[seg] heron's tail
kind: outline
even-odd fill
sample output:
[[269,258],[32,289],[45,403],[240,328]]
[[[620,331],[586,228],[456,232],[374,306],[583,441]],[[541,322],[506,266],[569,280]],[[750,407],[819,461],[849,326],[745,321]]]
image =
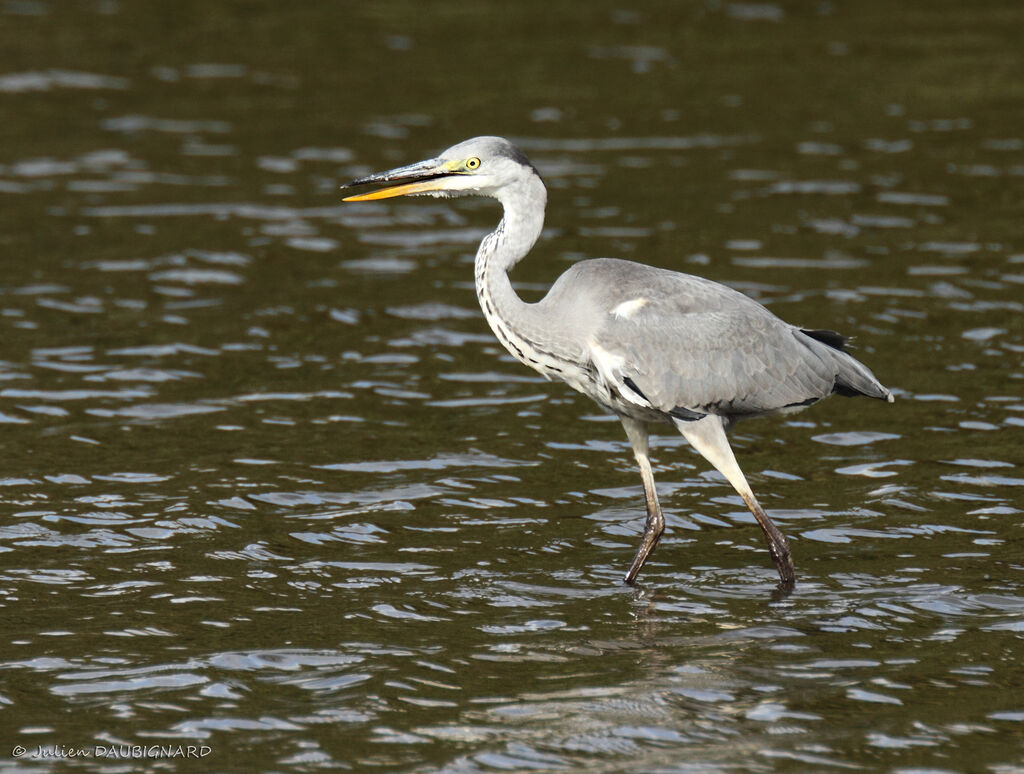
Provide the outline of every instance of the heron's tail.
[[831,359],[834,364],[836,376],[832,392],[847,397],[863,396],[893,402],[894,398],[890,390],[881,384],[868,367],[857,360],[846,350],[847,339],[839,334],[831,331],[801,329],[800,333],[814,340],[816,350],[822,355]]
[[839,366],[833,392],[848,397],[864,396],[883,400],[892,403],[894,398],[890,390],[880,383],[868,368],[848,354],[836,352],[835,358]]

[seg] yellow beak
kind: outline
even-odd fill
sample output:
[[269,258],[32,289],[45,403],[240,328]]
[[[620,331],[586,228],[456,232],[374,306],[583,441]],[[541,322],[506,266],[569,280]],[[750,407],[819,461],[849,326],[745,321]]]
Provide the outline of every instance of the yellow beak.
[[342,189],[376,183],[401,183],[367,193],[344,197],[344,202],[377,200],[441,190],[445,189],[445,181],[456,172],[459,163],[449,160],[431,159],[363,177],[341,186]]
[[367,201],[384,199],[438,190],[443,188],[442,178],[432,180],[408,183],[378,190],[367,193],[345,197],[342,201],[349,202]]

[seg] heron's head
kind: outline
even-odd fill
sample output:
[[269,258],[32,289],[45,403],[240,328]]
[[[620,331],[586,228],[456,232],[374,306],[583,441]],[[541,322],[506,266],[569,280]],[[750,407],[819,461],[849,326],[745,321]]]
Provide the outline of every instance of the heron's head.
[[477,195],[501,198],[504,192],[534,178],[540,183],[539,175],[524,154],[509,141],[499,137],[483,136],[464,141],[447,149],[435,158],[363,177],[346,184],[342,188],[384,183],[390,184],[370,192],[346,197],[343,201],[365,201],[409,195],[429,195],[439,197],[467,195]]

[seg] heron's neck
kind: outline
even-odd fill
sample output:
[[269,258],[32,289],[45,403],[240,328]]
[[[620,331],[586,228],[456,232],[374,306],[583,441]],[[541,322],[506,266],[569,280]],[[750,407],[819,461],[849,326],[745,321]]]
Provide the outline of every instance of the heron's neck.
[[525,363],[524,348],[528,347],[537,326],[533,306],[522,301],[513,289],[508,273],[517,262],[526,256],[537,240],[543,227],[546,198],[546,191],[539,177],[532,175],[513,187],[503,191],[499,199],[504,207],[504,215],[496,230],[484,238],[479,247],[475,261],[476,290],[484,314],[493,331],[511,353]]
[[484,239],[477,254],[476,264],[479,271],[482,264],[487,268],[506,273],[527,254],[539,237],[543,227],[546,202],[546,190],[538,176],[532,175],[500,193],[499,200],[504,208],[503,217],[497,229]]

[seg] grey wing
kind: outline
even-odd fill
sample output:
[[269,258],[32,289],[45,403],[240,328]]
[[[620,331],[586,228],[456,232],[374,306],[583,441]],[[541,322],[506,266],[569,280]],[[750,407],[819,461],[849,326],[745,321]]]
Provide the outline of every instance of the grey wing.
[[783,321],[753,300],[729,288],[697,277],[662,271],[650,278],[643,288],[619,285],[612,298],[603,299],[607,311],[591,338],[591,360],[600,379],[626,401],[686,420],[712,413],[731,418],[769,413],[808,405],[834,392],[891,399],[890,394],[864,366],[842,350],[842,337],[827,332],[802,330]]

